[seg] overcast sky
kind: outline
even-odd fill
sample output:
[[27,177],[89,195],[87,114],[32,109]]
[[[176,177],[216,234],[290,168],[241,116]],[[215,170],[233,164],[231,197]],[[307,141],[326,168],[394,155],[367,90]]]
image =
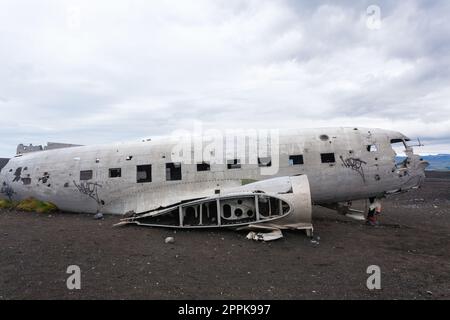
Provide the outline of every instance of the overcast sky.
[[[190,129],[197,120],[206,128],[291,128],[329,126],[367,126],[399,130],[412,138],[421,137],[426,146],[419,149],[424,153],[450,153],[450,1],[315,1],[242,1],[238,0],[152,1],[47,1],[0,0],[0,156],[13,157],[17,143],[43,144],[48,141],[92,144],[134,140],[168,134],[179,128]],[[375,10],[369,5],[377,5],[381,12]]]

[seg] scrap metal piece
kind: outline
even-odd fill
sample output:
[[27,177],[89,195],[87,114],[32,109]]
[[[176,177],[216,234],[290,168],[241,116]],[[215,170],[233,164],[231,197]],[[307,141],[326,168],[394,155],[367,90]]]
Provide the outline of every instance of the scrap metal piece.
[[309,183],[306,175],[274,178],[225,190],[221,193],[213,196],[175,204],[149,212],[145,212],[124,218],[116,225],[133,224],[144,226],[151,226],[177,228],[190,228],[221,227],[240,228],[247,227],[252,230],[257,226],[271,230],[284,229],[306,230],[308,234],[312,234],[311,213],[312,209]]
[[245,237],[250,240],[261,241],[266,241],[264,242],[276,240],[284,237],[281,231],[282,230],[277,229],[271,232],[265,233],[257,233],[252,231]]
[[349,213],[345,214],[346,217],[359,221],[365,221],[366,219],[364,215],[363,214],[353,213]]
[[173,244],[175,241],[176,240],[172,237],[166,237],[165,239],[165,243],[168,244]]
[[102,213],[98,213],[94,215],[94,219],[98,220],[103,219],[103,214]]

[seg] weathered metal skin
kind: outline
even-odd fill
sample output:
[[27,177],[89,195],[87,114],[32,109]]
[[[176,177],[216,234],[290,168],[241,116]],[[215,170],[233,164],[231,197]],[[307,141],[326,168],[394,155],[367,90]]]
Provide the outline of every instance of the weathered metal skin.
[[[127,144],[76,147],[28,153],[11,159],[0,172],[0,197],[18,200],[33,197],[56,204],[62,210],[77,212],[95,213],[124,214],[130,211],[141,213],[172,205],[179,202],[214,196],[218,190],[222,195],[226,190],[241,186],[244,180],[263,180],[276,177],[288,177],[301,174],[308,177],[312,202],[314,204],[334,203],[384,195],[389,193],[402,191],[419,186],[424,177],[425,162],[408,150],[408,158],[404,165],[395,165],[395,153],[391,147],[391,139],[404,140],[408,138],[397,132],[378,129],[354,128],[322,128],[318,129],[281,131],[279,139],[279,170],[271,176],[263,175],[257,164],[243,164],[241,169],[228,170],[226,164],[211,164],[211,171],[197,172],[195,163],[182,165],[182,181],[166,181],[165,164],[171,162],[172,150],[178,141],[170,139]],[[152,183],[136,183],[136,165],[152,164]],[[289,155],[303,154],[304,165],[289,165]],[[335,163],[322,163],[320,153],[335,153]],[[80,170],[93,170],[93,178],[87,181],[80,181]],[[111,168],[121,168],[121,178],[110,178],[107,171]],[[377,151],[373,152],[366,149],[370,145],[377,145]]]

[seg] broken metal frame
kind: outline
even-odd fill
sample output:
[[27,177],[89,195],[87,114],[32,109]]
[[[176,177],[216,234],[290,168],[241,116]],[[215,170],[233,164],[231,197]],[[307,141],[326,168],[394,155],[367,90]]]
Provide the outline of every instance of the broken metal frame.
[[[268,222],[280,219],[285,217],[292,213],[294,207],[292,203],[273,194],[248,192],[249,193],[244,193],[228,194],[224,196],[217,196],[178,204],[158,211],[154,211],[122,219],[114,226],[118,226],[128,224],[135,224],[143,226],[177,228],[206,228],[229,227],[239,227]],[[255,204],[255,220],[250,221],[225,224],[222,223],[222,201],[238,199],[243,199],[245,198],[254,198]],[[153,218],[170,213],[178,209],[178,218],[179,224],[177,225],[150,223],[144,223],[137,220],[147,218]],[[203,205],[216,201],[217,224],[203,225]],[[194,207],[195,213],[199,212],[200,223],[197,225],[184,225],[185,211],[183,208]],[[263,198],[269,198],[269,209],[267,217],[262,218],[259,208],[259,200]],[[270,203],[270,198],[273,198],[279,201],[279,214],[273,216]],[[283,202],[289,206],[289,210],[283,213]],[[207,210],[208,217],[210,215],[209,208]],[[199,210],[195,209],[199,206]]]

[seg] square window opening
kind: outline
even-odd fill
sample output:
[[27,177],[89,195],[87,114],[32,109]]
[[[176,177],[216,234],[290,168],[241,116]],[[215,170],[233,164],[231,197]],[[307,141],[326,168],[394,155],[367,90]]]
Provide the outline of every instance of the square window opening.
[[228,160],[227,163],[227,168],[230,169],[237,169],[241,168],[241,166],[240,159],[234,159],[232,160]]
[[121,177],[121,168],[111,168],[113,169],[109,169],[109,178],[116,178]]
[[374,145],[369,145],[366,147],[368,152],[377,152],[378,150],[377,146],[373,144]]
[[85,171],[80,171],[80,181],[84,181],[91,180],[93,177],[93,171],[91,170],[83,170]]
[[152,165],[138,165],[137,168],[137,183],[145,183],[152,182]]
[[303,155],[292,155],[290,156],[289,157],[289,164],[290,166],[295,165],[300,165],[304,164],[303,157]]
[[258,166],[261,167],[271,167],[271,157],[259,157],[258,160]]
[[321,162],[324,163],[335,163],[335,154],[333,153],[321,153]]
[[182,180],[181,163],[166,163],[166,180],[169,181]]
[[197,171],[210,171],[210,164],[206,162],[201,162],[203,163],[198,163],[197,166]]

